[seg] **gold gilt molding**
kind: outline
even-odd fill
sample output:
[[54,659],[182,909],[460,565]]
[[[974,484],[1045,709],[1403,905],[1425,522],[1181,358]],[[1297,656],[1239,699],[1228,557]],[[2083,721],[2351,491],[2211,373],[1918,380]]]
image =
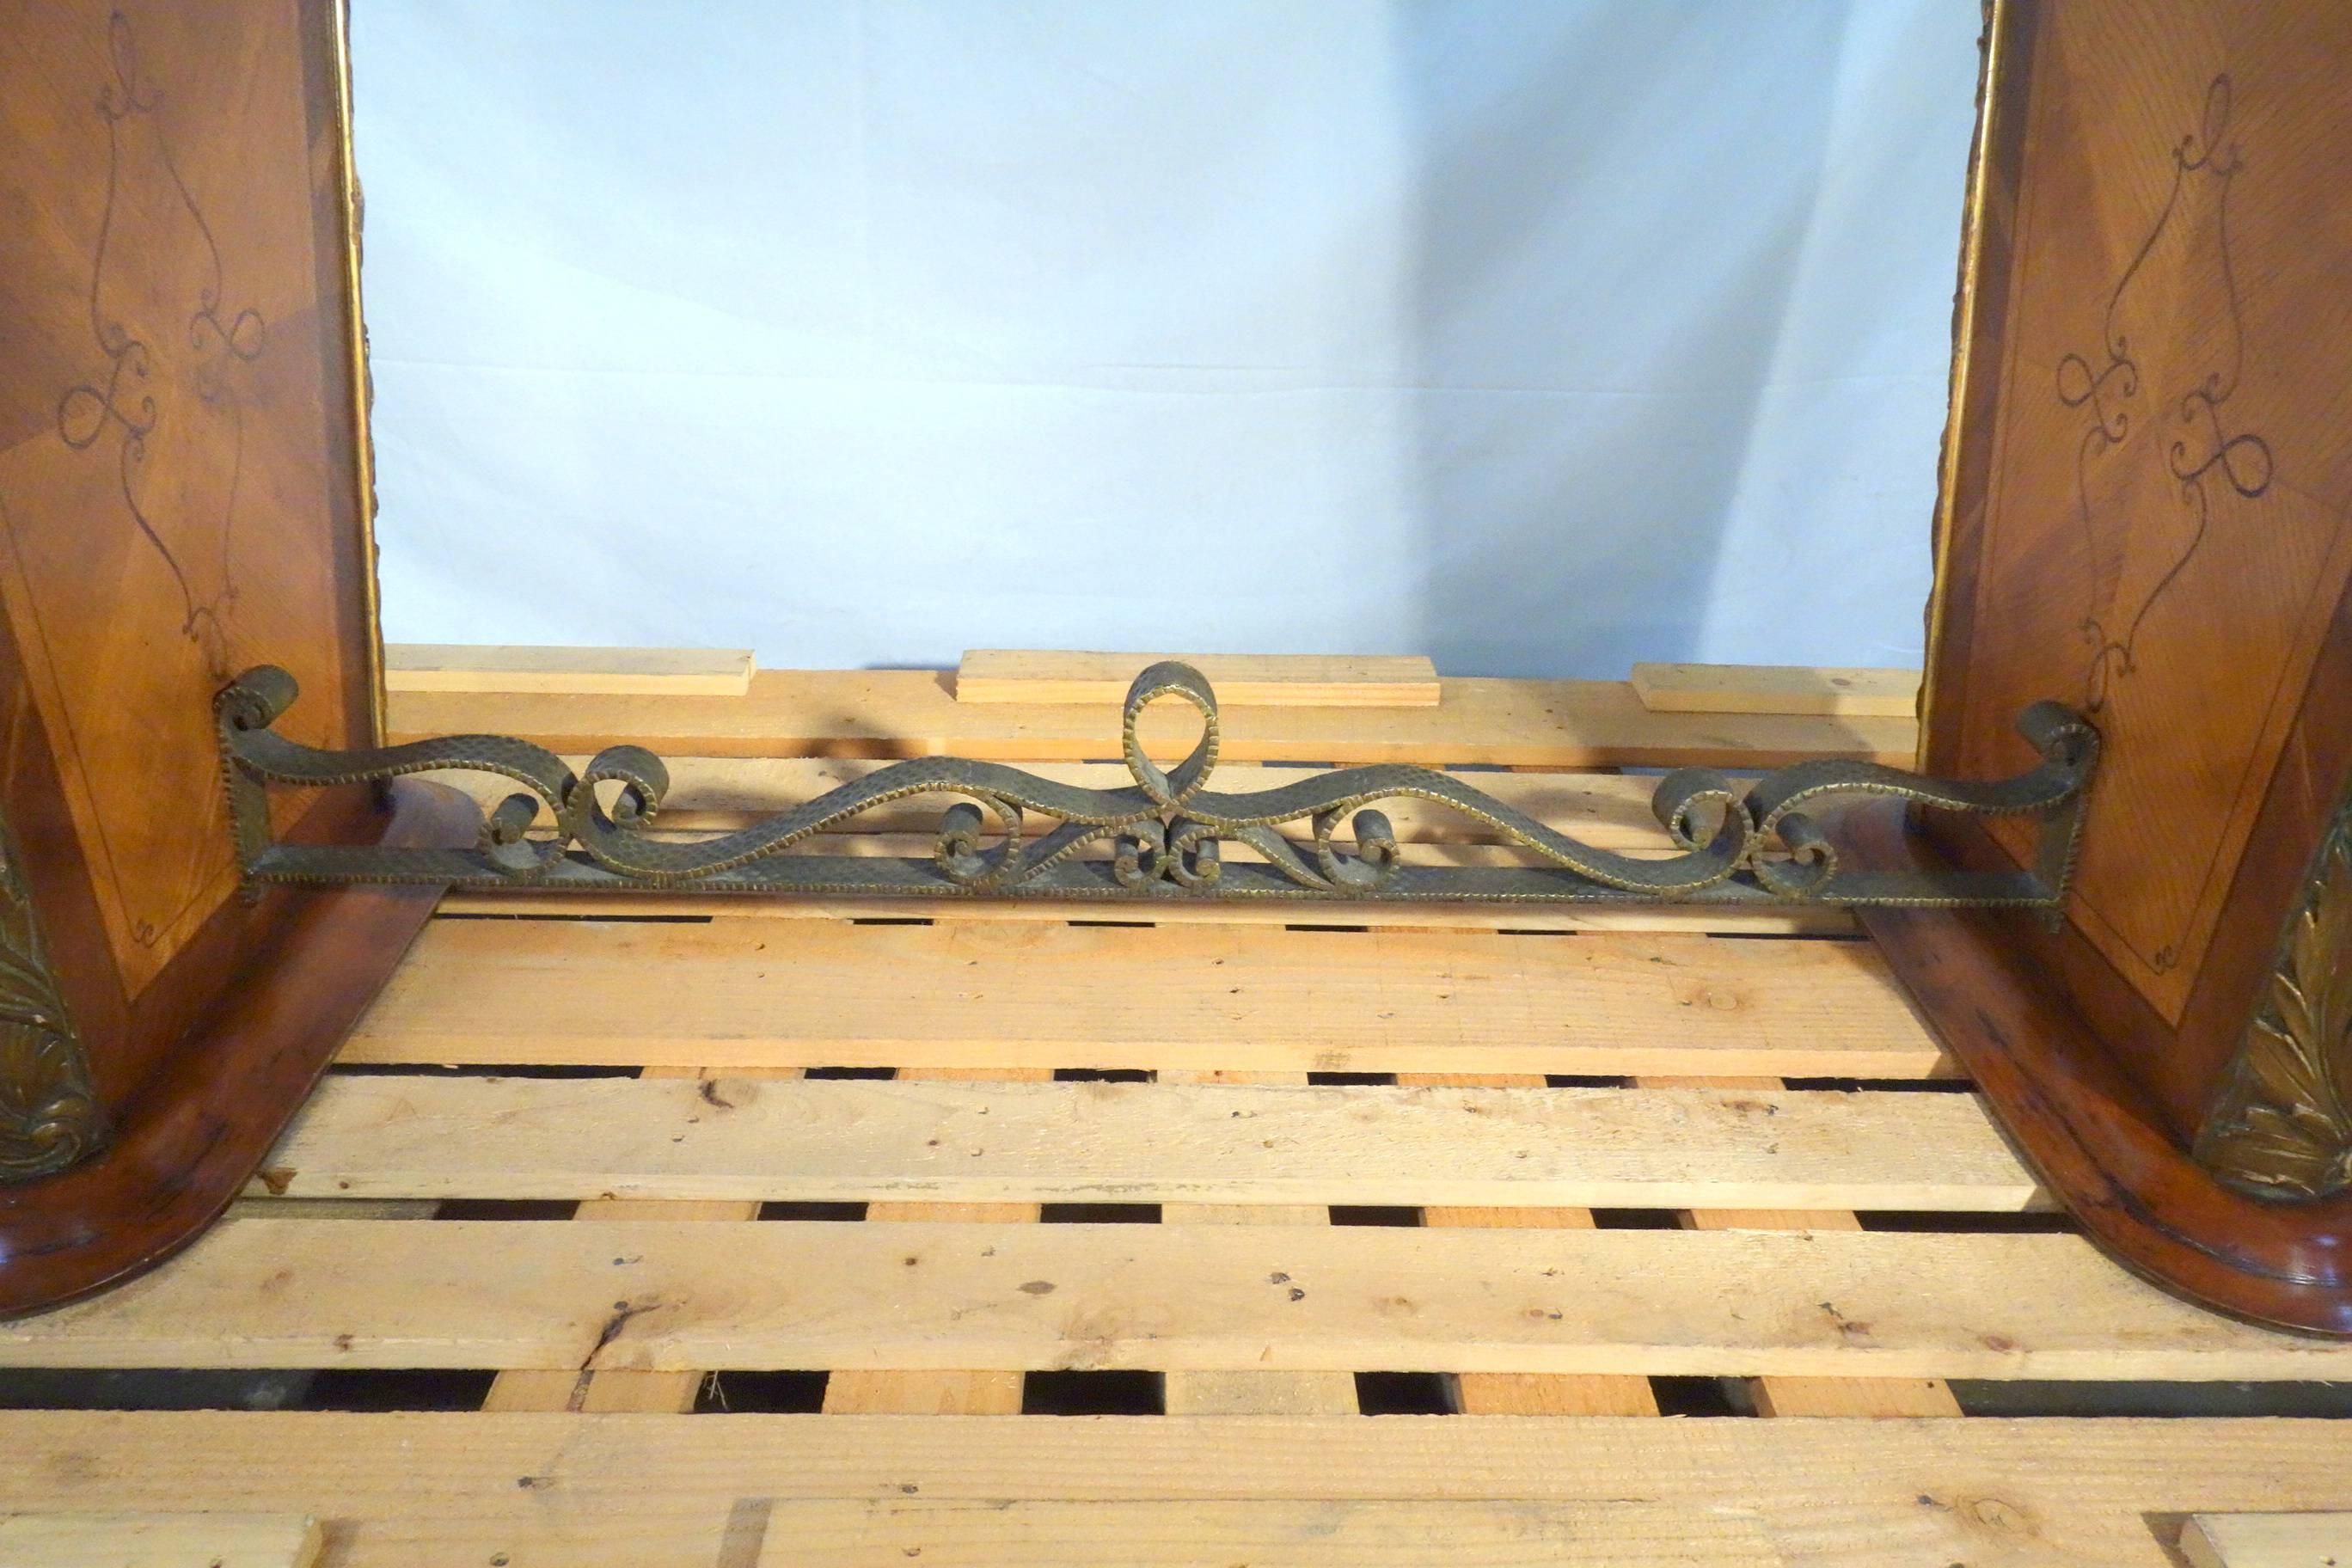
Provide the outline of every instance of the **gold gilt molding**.
[[2302,1201],[2327,1196],[2352,1185],[2352,793],[2348,793],[2326,837],[2256,1011],[2196,1146],[2196,1156],[2224,1184],[2259,1196]]
[[16,843],[5,820],[0,820],[0,1181],[23,1181],[52,1173],[76,1163],[97,1146],[101,1123],[83,1048],[72,1028],[60,990],[51,971],[36,911],[17,859]]

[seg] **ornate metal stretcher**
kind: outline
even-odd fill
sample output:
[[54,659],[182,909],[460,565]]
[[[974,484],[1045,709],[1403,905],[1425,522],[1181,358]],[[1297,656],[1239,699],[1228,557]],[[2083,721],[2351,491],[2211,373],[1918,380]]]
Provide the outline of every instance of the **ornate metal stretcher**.
[[[546,890],[920,896],[1560,902],[2060,907],[2099,749],[2095,730],[2061,703],[2037,702],[2020,717],[2020,731],[2042,760],[2026,773],[1994,783],[1937,781],[1867,762],[1814,760],[1780,769],[1743,788],[1713,768],[1682,767],[1661,777],[1651,805],[1673,851],[1646,859],[1580,843],[1445,772],[1393,763],[1339,769],[1270,790],[1230,795],[1209,788],[1219,752],[1219,706],[1208,681],[1190,665],[1162,661],[1138,675],[1122,707],[1122,748],[1133,785],[1112,790],[1079,788],[1003,764],[942,755],[899,762],[740,831],[688,839],[656,835],[668,773],[657,756],[631,743],[606,747],[579,773],[546,748],[505,736],[461,735],[365,750],[320,751],[272,730],[298,696],[294,678],[275,667],[249,670],[218,696],[215,717],[239,863],[248,884],[417,884]],[[352,785],[448,768],[494,773],[527,786],[485,815],[473,847],[439,849],[279,843],[271,838],[267,785]],[[1901,800],[1927,810],[2031,818],[2040,847],[2030,867],[1982,871],[1848,867],[1819,812],[1863,798]],[[1407,797],[1436,802],[1496,831],[1532,863],[1510,868],[1409,866],[1379,802]],[[930,858],[881,858],[789,851],[882,803],[921,795],[963,796],[945,808]],[[1183,761],[1166,770],[1147,756],[1138,729],[1146,708],[1165,698],[1196,708],[1202,732]],[[1255,859],[1225,860],[1223,842],[1245,847]],[[1055,825],[1033,840],[1024,832],[1033,815]],[[1280,830],[1299,822],[1309,829],[1301,840]],[[530,831],[546,814],[553,833]]]

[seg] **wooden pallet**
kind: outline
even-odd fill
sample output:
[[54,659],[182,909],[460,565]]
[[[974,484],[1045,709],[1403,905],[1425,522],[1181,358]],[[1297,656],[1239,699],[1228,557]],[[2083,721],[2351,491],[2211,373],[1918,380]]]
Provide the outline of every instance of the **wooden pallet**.
[[[669,1564],[2171,1563],[2233,1532],[2189,1520],[2352,1508],[2352,1423],[2266,1413],[2352,1406],[2308,1385],[2352,1377],[2352,1347],[2264,1332],[2185,1307],[2109,1266],[2059,1217],[1842,917],[1328,910],[523,901],[451,898],[232,1217],[174,1264],[112,1295],[0,1329],[1,1373],[63,1408],[0,1412],[0,1515],[170,1513],[317,1521],[333,1564]],[[1649,732],[1606,699],[1623,756],[1786,754],[1901,751],[1900,721],[1658,713]],[[784,756],[792,737],[700,713],[735,760],[675,763],[680,819],[719,824],[863,764]],[[635,698],[496,696],[494,719],[438,694],[395,700],[394,721],[625,735]],[[1642,780],[1545,773],[1481,775],[1565,828],[1639,843]],[[1440,707],[1361,720],[1423,763],[1507,760],[1525,741]],[[240,1369],[273,1409],[97,1409],[167,1401],[193,1369]],[[1498,854],[1433,813],[1396,813],[1412,855]],[[1068,715],[984,704],[990,732],[1074,746]],[[1303,737],[1337,732],[1334,715],[1300,708],[1261,714],[1262,756],[1328,760],[1267,726],[1298,715]],[[878,755],[927,743],[854,705],[826,714]],[[830,701],[767,673],[744,710],[813,713]],[[920,824],[883,816],[864,837],[887,851]],[[1964,1413],[2133,1407],[2175,1417]],[[1477,691],[1475,712],[1518,712],[1524,694]]]

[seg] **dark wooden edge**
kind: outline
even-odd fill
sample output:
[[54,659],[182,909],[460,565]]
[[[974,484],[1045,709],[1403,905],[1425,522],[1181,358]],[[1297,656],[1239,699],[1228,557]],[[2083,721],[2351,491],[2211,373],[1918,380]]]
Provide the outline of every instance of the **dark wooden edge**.
[[2016,276],[2016,233],[2030,104],[2028,94],[2040,15],[2036,0],[1985,0],[1976,132],[1972,144],[1955,304],[1951,387],[1939,461],[1938,496],[1933,532],[1934,571],[1927,610],[1927,634],[1920,701],[1919,770],[1950,774],[1958,759],[1975,623],[1986,506],[2007,372],[2011,293]]
[[[440,889],[425,886],[292,892],[278,937],[229,980],[219,1003],[173,1047],[136,1097],[112,1111],[112,1136],[98,1156],[58,1176],[0,1190],[0,1318],[43,1310],[121,1282],[160,1263],[200,1234],[243,1188],[363,1012],[393,973],[439,900]],[[394,847],[453,847],[475,841],[479,808],[457,790],[403,779],[391,787],[379,841]]]
[[[2239,1194],[2215,1182],[2167,1130],[2165,1113],[2116,1066],[2099,1037],[2018,941],[2015,921],[2034,918],[2025,912],[1892,909],[1860,910],[1863,925],[1941,1043],[1959,1060],[2026,1161],[2095,1244],[2120,1264],[2161,1287],[2239,1318],[2298,1331],[2352,1338],[2352,1197],[2302,1203],[2269,1202]],[[1895,805],[1853,813],[1845,826],[1858,855],[1873,865],[1934,864],[1939,858]]]

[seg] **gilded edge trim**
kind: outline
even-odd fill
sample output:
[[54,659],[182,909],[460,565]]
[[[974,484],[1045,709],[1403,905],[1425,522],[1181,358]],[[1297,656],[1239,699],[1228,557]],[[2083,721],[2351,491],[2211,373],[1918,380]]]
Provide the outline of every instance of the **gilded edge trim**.
[[2352,1186],[2352,788],[2348,788],[2317,851],[2299,904],[2291,917],[2247,1029],[2196,1143],[2195,1155],[2225,1185],[2265,1198],[2306,1201],[2330,1196]]
[[1954,336],[1954,356],[1948,391],[1948,418],[1938,466],[1938,495],[1933,525],[1931,587],[1927,605],[1923,678],[1917,704],[1918,739],[1914,766],[1924,772],[1929,768],[1937,682],[1946,629],[1960,453],[1969,436],[1967,415],[1973,346],[1978,333],[1990,169],[2004,77],[2004,39],[2017,18],[2015,0],[1988,0],[1980,100],[1969,165]]
[[360,535],[364,648],[370,706],[365,742],[378,747],[384,742],[388,709],[375,531],[376,495],[372,426],[372,384],[362,304],[362,267],[363,205],[354,159],[349,0],[332,0],[331,22],[334,54],[340,191],[351,364],[356,521]]
[[102,1125],[83,1047],[72,1027],[60,988],[52,972],[38,920],[7,823],[0,818],[0,1182],[19,1182],[54,1174],[92,1152],[102,1139]]

